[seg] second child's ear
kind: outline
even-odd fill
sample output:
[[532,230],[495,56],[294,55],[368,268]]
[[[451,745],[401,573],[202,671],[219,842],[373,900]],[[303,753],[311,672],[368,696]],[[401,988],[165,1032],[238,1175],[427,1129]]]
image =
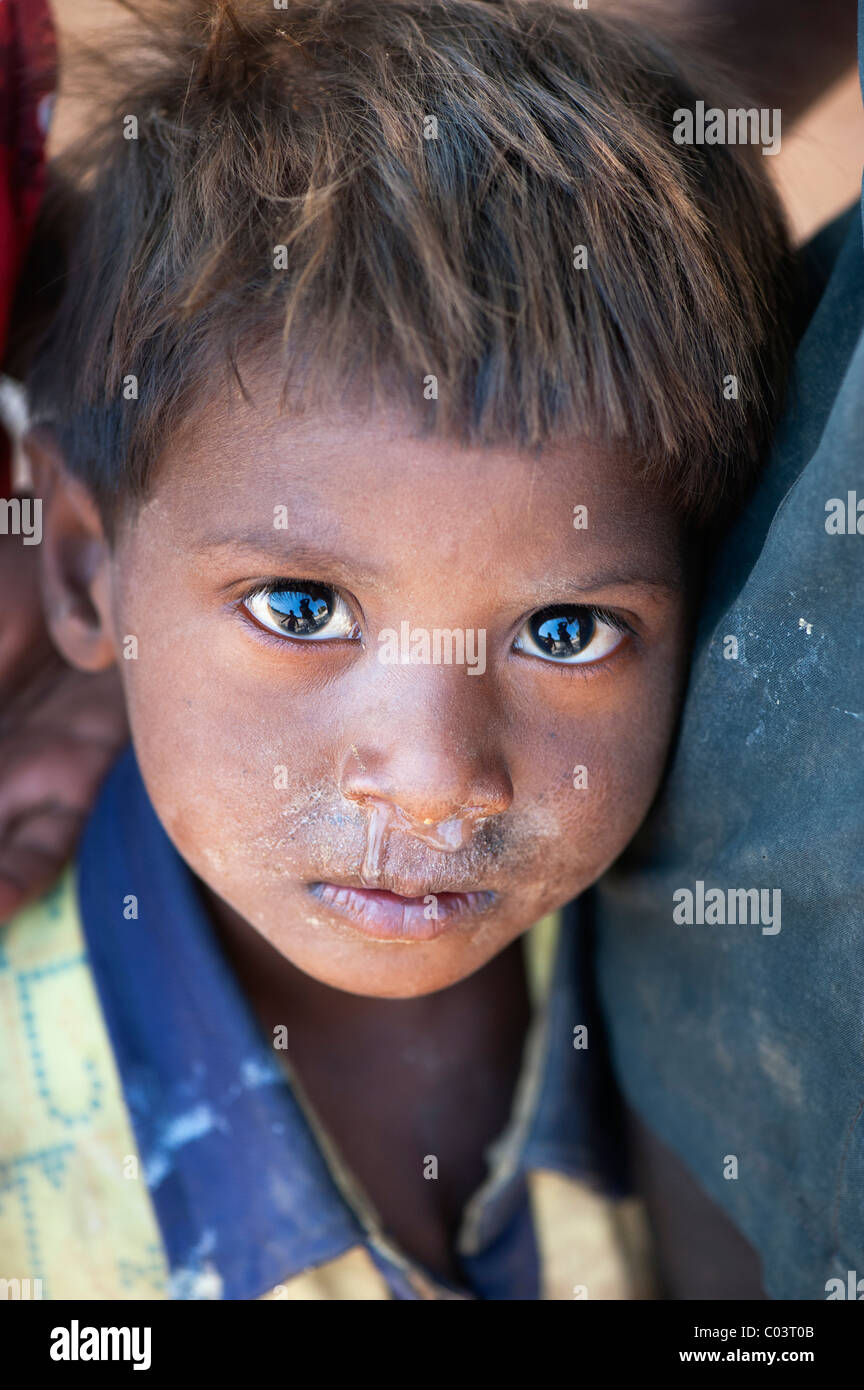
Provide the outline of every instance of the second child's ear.
[[80,670],[94,672],[105,670],[115,663],[115,649],[111,609],[110,550],[96,504],[86,487],[68,472],[54,432],[42,426],[29,430],[23,442],[33,475],[34,497],[42,501],[41,581],[45,619],[55,645],[69,662]]

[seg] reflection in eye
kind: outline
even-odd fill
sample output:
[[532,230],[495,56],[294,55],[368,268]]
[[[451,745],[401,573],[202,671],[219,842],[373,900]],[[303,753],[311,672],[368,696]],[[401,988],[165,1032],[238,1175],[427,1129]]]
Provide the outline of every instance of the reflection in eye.
[[256,589],[243,599],[243,606],[262,626],[283,636],[304,640],[354,639],[359,637],[360,630],[346,602],[334,588],[313,582],[290,579],[273,581]]
[[527,620],[513,644],[518,651],[560,664],[592,664],[611,654],[622,643],[630,628],[620,617],[603,609],[574,605],[556,605],[539,611]]

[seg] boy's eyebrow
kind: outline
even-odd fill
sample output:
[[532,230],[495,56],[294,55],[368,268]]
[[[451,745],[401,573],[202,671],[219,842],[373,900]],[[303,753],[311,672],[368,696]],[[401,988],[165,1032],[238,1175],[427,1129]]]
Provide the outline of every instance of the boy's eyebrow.
[[680,565],[671,565],[661,572],[656,570],[606,570],[587,575],[580,575],[577,582],[570,583],[566,575],[560,582],[540,581],[532,587],[537,591],[545,589],[558,596],[562,587],[570,588],[573,593],[587,593],[609,588],[623,587],[676,594],[684,588],[684,573]]
[[272,537],[263,537],[260,531],[251,531],[228,536],[204,536],[190,547],[197,554],[209,553],[218,550],[266,556],[276,565],[281,567],[280,572],[284,577],[312,578],[315,571],[340,572],[364,583],[372,583],[381,573],[376,566],[355,561],[351,558],[337,556],[333,553],[301,542],[280,541],[277,534]]

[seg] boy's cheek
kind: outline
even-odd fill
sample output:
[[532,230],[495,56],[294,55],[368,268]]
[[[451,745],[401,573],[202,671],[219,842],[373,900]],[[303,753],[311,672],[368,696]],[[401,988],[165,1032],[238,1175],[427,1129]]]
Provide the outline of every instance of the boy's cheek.
[[554,845],[558,882],[565,886],[565,897],[570,898],[585,890],[618,858],[641,825],[658,787],[665,759],[665,745],[650,739],[627,739],[601,746],[596,743],[581,749],[572,763],[570,780],[554,800],[554,821],[550,815],[551,849]]
[[296,709],[289,718],[279,704],[272,704],[258,716],[215,677],[187,682],[181,672],[163,680],[131,679],[127,688],[132,735],[141,772],[159,816],[177,846],[187,858],[221,863],[244,858],[244,848],[261,841],[262,859],[272,862],[280,835],[282,859],[290,859],[291,822],[321,794],[314,784],[320,780],[326,752],[316,737],[317,724],[298,722]]

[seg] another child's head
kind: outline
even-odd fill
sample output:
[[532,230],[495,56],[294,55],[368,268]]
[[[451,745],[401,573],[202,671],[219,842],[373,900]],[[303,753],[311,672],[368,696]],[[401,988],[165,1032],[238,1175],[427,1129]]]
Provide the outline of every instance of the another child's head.
[[752,482],[780,391],[788,349],[780,326],[789,253],[758,148],[676,145],[672,114],[716,93],[645,32],[571,7],[416,0],[336,0],[310,5],[214,5],[208,22],[177,1],[102,130],[79,152],[62,300],[34,361],[30,385],[46,499],[45,594],[56,641],[71,661],[89,670],[119,663],[140,770],[166,831],[201,881],[304,972],[342,990],[385,997],[421,995],[457,982],[490,960],[538,918],[584,891],[619,854],[642,821],[660,781],[680,701],[699,550]]

